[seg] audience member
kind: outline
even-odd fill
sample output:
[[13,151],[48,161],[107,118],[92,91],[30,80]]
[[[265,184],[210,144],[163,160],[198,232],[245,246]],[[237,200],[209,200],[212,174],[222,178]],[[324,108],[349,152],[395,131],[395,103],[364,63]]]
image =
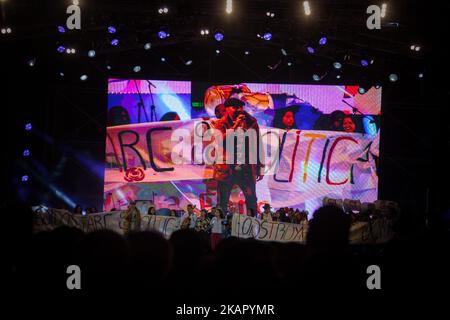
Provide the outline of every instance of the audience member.
[[272,209],[271,208],[270,204],[266,203],[263,207],[263,212],[261,214],[261,220],[266,221],[272,221],[272,216],[273,214],[270,209]]

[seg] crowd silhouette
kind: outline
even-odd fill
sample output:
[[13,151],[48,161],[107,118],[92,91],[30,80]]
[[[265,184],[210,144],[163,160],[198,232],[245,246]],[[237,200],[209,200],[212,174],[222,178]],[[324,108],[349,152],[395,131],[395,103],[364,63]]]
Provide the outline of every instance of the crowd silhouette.
[[330,292],[344,289],[356,292],[367,292],[366,280],[368,276],[366,270],[369,265],[378,265],[383,271],[383,290],[400,290],[422,286],[445,285],[443,276],[449,271],[446,257],[449,242],[448,231],[444,228],[438,232],[433,232],[407,219],[399,219],[395,226],[396,236],[387,243],[375,245],[349,245],[350,216],[336,206],[324,206],[315,211],[310,221],[306,244],[293,243],[269,242],[231,237],[221,239],[213,250],[204,230],[186,229],[175,231],[168,240],[160,234],[152,231],[132,232],[123,235],[107,230],[98,231],[86,234],[75,228],[63,226],[51,231],[32,233],[33,214],[28,207],[16,206],[12,208],[4,208],[4,217],[9,227],[3,234],[4,238],[2,242],[8,268],[7,283],[17,290],[38,290],[66,291],[67,266],[78,265],[82,271],[82,289],[86,291],[125,292],[132,290],[142,290],[156,296],[164,292],[175,295],[201,290],[206,295],[210,292],[233,292],[237,294],[245,292],[282,292],[269,290],[281,290],[290,289],[300,292]]

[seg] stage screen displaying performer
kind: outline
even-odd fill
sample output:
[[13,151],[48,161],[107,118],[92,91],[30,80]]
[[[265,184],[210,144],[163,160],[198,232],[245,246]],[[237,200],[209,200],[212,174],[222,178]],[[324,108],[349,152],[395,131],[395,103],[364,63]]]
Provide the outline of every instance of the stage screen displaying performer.
[[312,212],[321,205],[324,198],[353,199],[368,203],[377,200],[378,192],[379,127],[381,110],[381,88],[372,87],[363,94],[358,93],[358,86],[245,83],[215,83],[180,81],[110,79],[108,85],[108,121],[106,145],[104,197],[104,211],[124,209],[132,201],[151,203],[158,209],[182,210],[190,203],[195,204],[198,209],[216,206],[244,214],[249,209],[260,213],[264,204],[269,203],[273,208],[290,207]]

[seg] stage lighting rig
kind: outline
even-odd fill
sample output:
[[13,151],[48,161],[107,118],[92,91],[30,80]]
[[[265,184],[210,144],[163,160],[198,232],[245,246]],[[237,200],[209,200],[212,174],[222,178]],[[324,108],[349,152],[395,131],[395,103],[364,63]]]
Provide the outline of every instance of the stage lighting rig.
[[396,82],[398,79],[398,75],[394,73],[393,73],[389,75],[389,80],[392,82]]
[[164,27],[162,27],[158,32],[158,37],[161,39],[165,39],[169,37],[170,35],[170,34],[166,28]]
[[265,31],[263,34],[262,38],[266,41],[270,41],[271,40],[273,35],[272,34],[270,31]]
[[116,29],[114,26],[109,26],[107,29],[108,33],[113,34],[115,34],[117,30]]
[[217,30],[214,35],[215,40],[219,42],[223,40],[224,39],[224,35],[223,31],[219,30]]
[[233,10],[233,1],[231,0],[226,0],[226,12],[227,14],[231,14]]
[[311,14],[311,10],[310,6],[309,1],[304,1],[303,4],[304,14],[308,16]]

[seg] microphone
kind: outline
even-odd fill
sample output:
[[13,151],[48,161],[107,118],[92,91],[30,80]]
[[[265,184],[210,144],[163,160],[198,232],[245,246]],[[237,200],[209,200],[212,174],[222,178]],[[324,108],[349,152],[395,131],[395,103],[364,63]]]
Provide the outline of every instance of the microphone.
[[239,126],[237,126],[243,128],[245,125],[245,119],[246,121],[245,113],[242,111],[238,111],[238,118],[240,115],[244,115],[243,116],[240,122],[239,121]]

